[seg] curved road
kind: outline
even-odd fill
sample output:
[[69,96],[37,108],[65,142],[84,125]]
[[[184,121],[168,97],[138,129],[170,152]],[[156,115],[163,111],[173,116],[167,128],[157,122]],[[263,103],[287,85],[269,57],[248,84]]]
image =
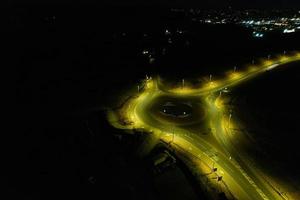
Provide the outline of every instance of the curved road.
[[[222,176],[222,182],[225,182],[227,187],[236,199],[247,200],[272,199],[287,199],[264,179],[260,170],[256,168],[246,154],[240,151],[238,147],[232,143],[230,136],[232,134],[228,126],[232,126],[231,114],[228,115],[228,111],[222,105],[221,91],[225,88],[231,88],[259,75],[284,65],[291,62],[295,62],[300,60],[300,53],[290,56],[282,56],[274,60],[266,60],[262,65],[250,68],[242,72],[232,72],[223,79],[209,82],[202,87],[195,89],[187,88],[165,89],[159,79],[146,79],[144,90],[140,92],[137,96],[127,103],[123,107],[118,114],[125,118],[129,119],[132,123],[124,125],[116,124],[119,122],[110,120],[113,125],[118,128],[123,127],[129,129],[142,128],[153,133],[158,139],[170,144],[175,150],[179,147],[184,150],[186,157],[196,157],[207,166],[217,168],[217,171],[212,173],[218,176]],[[166,124],[153,114],[150,108],[151,103],[155,102],[157,98],[163,95],[166,95],[175,98],[180,96],[186,99],[198,97],[204,104],[204,108],[207,113],[206,119],[203,123],[203,127],[211,127],[211,134],[205,135],[201,133],[204,128],[199,130],[191,129],[187,126],[177,126],[171,123]]]

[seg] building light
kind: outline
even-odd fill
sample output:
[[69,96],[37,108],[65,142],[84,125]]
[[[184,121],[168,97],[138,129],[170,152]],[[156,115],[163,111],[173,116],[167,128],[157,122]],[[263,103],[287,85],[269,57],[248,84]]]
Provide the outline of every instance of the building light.
[[261,38],[265,35],[263,33],[255,32],[253,32],[253,36],[257,38]]
[[150,52],[146,50],[143,50],[142,54],[146,55],[147,54]]
[[295,29],[284,29],[283,33],[291,33],[295,32]]

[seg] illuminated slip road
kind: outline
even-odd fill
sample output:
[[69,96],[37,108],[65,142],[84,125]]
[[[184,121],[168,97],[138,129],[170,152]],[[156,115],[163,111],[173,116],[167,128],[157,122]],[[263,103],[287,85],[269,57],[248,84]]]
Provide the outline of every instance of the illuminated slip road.
[[[200,178],[198,180],[203,182],[205,176],[209,189],[206,191],[217,191],[210,188],[218,188],[219,193],[221,190],[230,199],[250,200],[269,199],[292,199],[288,195],[281,192],[270,181],[266,179],[261,169],[258,169],[248,155],[240,149],[238,144],[232,141],[244,141],[248,139],[241,134],[238,135],[233,131],[235,126],[238,126],[238,120],[233,117],[230,109],[226,107],[223,103],[226,99],[226,91],[242,83],[268,71],[273,70],[286,64],[292,62],[300,61],[300,53],[289,56],[281,56],[276,59],[264,61],[259,65],[253,65],[242,71],[233,70],[223,79],[207,81],[202,87],[196,88],[183,87],[172,89],[165,88],[158,77],[157,79],[147,78],[144,82],[144,87],[134,96],[122,104],[122,107],[116,111],[108,111],[108,118],[112,125],[117,128],[129,130],[134,129],[142,129],[152,135],[153,139],[144,144],[145,149],[150,149],[158,143],[163,142],[179,156],[190,160],[186,163],[191,170],[198,173]],[[210,197],[214,197],[213,193]]]

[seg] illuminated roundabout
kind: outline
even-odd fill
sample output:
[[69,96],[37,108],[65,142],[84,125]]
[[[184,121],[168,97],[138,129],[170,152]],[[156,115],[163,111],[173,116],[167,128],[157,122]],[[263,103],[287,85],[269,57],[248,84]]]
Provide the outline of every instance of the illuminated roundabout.
[[[121,108],[117,110],[109,110],[108,115],[108,119],[113,126],[117,128],[127,130],[140,129],[151,134],[153,139],[149,142],[144,144],[145,148],[149,150],[159,143],[163,143],[175,153],[190,169],[198,180],[206,189],[208,196],[215,200],[217,193],[224,192],[228,199],[252,200],[267,199],[295,199],[285,192],[278,189],[284,187],[275,181],[270,177],[266,177],[262,169],[259,169],[247,154],[242,151],[241,144],[247,145],[247,138],[242,134],[238,134],[233,131],[235,127],[241,126],[225,102],[230,98],[227,94],[225,90],[230,89],[243,82],[288,63],[300,61],[300,52],[289,56],[280,56],[275,59],[262,61],[260,65],[251,65],[241,70],[228,72],[226,76],[222,79],[209,81],[198,88],[183,87],[177,88],[166,88],[161,82],[160,78],[148,78],[143,81],[144,87],[123,104]],[[233,141],[241,141],[238,143]]]

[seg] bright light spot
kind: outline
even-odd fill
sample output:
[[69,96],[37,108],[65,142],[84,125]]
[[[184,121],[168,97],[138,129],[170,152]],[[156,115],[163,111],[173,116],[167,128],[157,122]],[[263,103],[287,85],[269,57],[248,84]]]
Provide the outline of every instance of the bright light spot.
[[266,60],[263,62],[264,66],[268,66],[273,64],[274,62],[270,60]]
[[231,78],[229,79],[235,80],[241,78],[242,74],[239,72],[232,72],[233,73],[230,73],[229,77]]
[[192,93],[194,90],[190,88],[185,87],[183,88],[176,88],[171,90],[171,92],[178,94],[185,94]]
[[223,102],[221,98],[220,97],[216,99],[215,104],[215,105],[218,109],[222,109],[223,107]]
[[153,89],[154,88],[154,84],[153,81],[149,80],[146,82],[147,89]]
[[280,56],[280,59],[279,57],[280,62],[286,61],[288,58],[287,56]]
[[203,89],[213,89],[219,86],[219,83],[215,81],[211,81],[205,84]]
[[295,29],[284,29],[283,33],[291,33],[295,32]]
[[272,65],[267,67],[267,70],[271,70],[280,65],[278,64],[274,64]]
[[255,32],[252,33],[253,36],[259,38],[261,38],[265,35],[263,33]]
[[147,50],[143,50],[142,54],[145,55],[149,53],[149,51]]

